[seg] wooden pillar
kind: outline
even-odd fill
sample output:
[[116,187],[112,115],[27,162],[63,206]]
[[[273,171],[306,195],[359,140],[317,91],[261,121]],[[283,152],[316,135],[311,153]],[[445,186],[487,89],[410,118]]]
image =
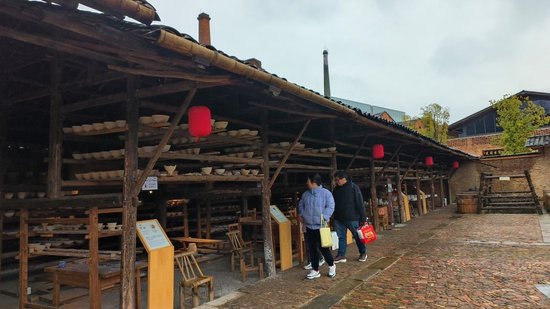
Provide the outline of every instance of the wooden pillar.
[[89,290],[90,308],[97,309],[101,309],[101,291],[99,281],[99,257],[98,234],[99,232],[97,227],[98,225],[98,207],[90,208],[89,215],[89,229],[88,233],[89,243],[89,256],[88,260],[89,268]]
[[136,303],[135,269],[136,239],[136,224],[137,216],[138,196],[133,194],[137,182],[138,156],[137,150],[138,146],[138,130],[139,104],[135,97],[135,87],[134,80],[131,76],[127,82],[126,116],[128,128],[126,133],[125,144],[124,178],[123,189],[123,204],[122,225],[123,223],[121,262],[121,290],[120,309],[134,308]]
[[448,200],[448,204],[451,204],[452,202],[452,193],[450,177],[447,180]]
[[50,91],[51,89],[50,102],[49,137],[48,173],[47,180],[47,193],[49,198],[57,198],[61,197],[61,190],[62,144],[62,118],[61,111],[62,99],[59,87],[62,77],[62,66],[55,58],[50,65],[51,80]]
[[244,196],[242,196],[241,199],[241,212],[242,216],[247,216],[248,214],[248,198]]
[[395,222],[393,208],[393,190],[390,190],[391,186],[392,186],[391,181],[391,180],[388,176],[386,179],[387,189],[387,193],[388,207],[387,205],[388,210],[388,214],[389,224],[391,224],[393,226]]
[[21,209],[20,214],[20,227],[19,244],[20,248],[19,253],[19,309],[23,309],[26,308],[26,304],[28,301],[27,295],[28,281],[28,209]]
[[270,211],[271,197],[269,162],[269,148],[268,150],[269,142],[269,131],[267,115],[267,111],[263,110],[261,116],[263,126],[261,134],[262,146],[262,155],[264,160],[262,165],[262,169],[264,176],[262,183],[262,224],[263,230],[264,252],[267,274],[268,277],[276,274],[274,253],[274,249],[272,232]]
[[424,214],[422,202],[422,196],[420,192],[420,179],[417,171],[416,176],[416,192],[417,202],[417,206],[419,213],[419,215],[423,215]]
[[402,190],[401,185],[402,181],[401,176],[400,161],[400,157],[398,154],[396,158],[397,160],[397,169],[396,178],[397,192],[398,196],[397,198],[399,210],[400,219],[400,223],[404,223],[405,221],[405,214],[404,203],[402,195]]
[[[7,112],[4,108],[3,111],[0,115],[0,158],[2,158],[0,161],[0,200],[3,199],[5,191],[4,189],[5,185],[6,157],[7,142],[6,144],[7,135],[6,114]],[[0,201],[0,277],[1,275],[3,246],[2,248],[3,240],[3,223],[4,213],[3,208]],[[0,108],[2,108],[2,104],[0,104]]]
[[[331,173],[329,177],[331,186],[331,191],[333,191],[336,185],[335,181],[334,180],[334,174],[336,173],[337,169],[337,158],[335,153],[333,153],[331,159]],[[336,146],[335,143],[335,128],[334,119],[330,119],[329,122],[329,137],[331,142],[331,146]]]
[[443,207],[445,206],[444,202],[445,198],[445,193],[443,180],[443,176],[441,175],[439,175],[440,189],[440,201],[441,207]]
[[430,176],[430,191],[431,189],[430,196],[431,194],[430,199],[431,203],[430,207],[432,211],[435,210],[435,187],[434,178],[433,171]]
[[374,160],[370,160],[370,182],[371,198],[373,213],[373,224],[376,230],[378,231],[380,227],[378,212],[378,201],[376,187],[376,178],[375,171]]

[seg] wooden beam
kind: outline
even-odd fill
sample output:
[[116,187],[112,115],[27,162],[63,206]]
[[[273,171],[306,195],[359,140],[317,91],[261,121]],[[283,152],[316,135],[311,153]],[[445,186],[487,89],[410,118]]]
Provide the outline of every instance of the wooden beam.
[[27,292],[28,286],[28,244],[28,210],[24,209],[20,211],[19,238],[19,309],[25,309],[28,302],[28,296]]
[[115,65],[108,65],[109,69],[120,72],[134,75],[155,77],[179,79],[195,81],[208,83],[212,82],[217,83],[226,83],[230,82],[231,78],[229,75],[219,76],[199,74],[188,73],[180,71],[175,71],[144,69],[133,68],[123,67]]
[[419,213],[419,215],[423,215],[424,214],[422,201],[422,197],[420,187],[420,179],[417,173],[415,180],[416,180],[416,190],[417,202],[417,206]]
[[390,158],[382,169],[379,173],[378,180],[380,180],[383,176],[383,174],[386,169],[397,155],[398,155],[402,146],[400,145],[393,154],[391,158]]
[[402,177],[401,182],[402,182],[413,167],[417,162],[422,152],[423,151],[419,151],[412,163],[410,164],[405,172]]
[[61,186],[62,153],[62,116],[60,112],[62,102],[62,98],[59,89],[59,85],[62,78],[62,66],[56,58],[50,65],[51,85],[49,131],[48,163],[47,184],[47,192],[48,198],[59,198],[61,195]]
[[270,213],[271,197],[270,177],[269,162],[269,139],[268,114],[266,109],[261,112],[261,123],[263,124],[261,132],[262,148],[262,156],[264,159],[262,166],[262,170],[265,178],[262,181],[262,226],[264,246],[264,257],[266,266],[267,276],[270,277],[276,275],[275,260],[275,256],[272,232],[271,219]]
[[[154,96],[158,96],[181,92],[188,91],[194,88],[198,89],[211,87],[220,84],[206,83],[197,83],[190,81],[185,81],[155,86],[137,90],[135,92],[135,98],[140,99]],[[97,107],[115,103],[124,101],[126,97],[125,93],[114,94],[90,99],[66,105],[62,107],[62,112],[65,113],[73,112],[85,109]]]
[[285,107],[266,104],[263,104],[255,102],[248,102],[250,105],[268,109],[271,110],[282,112],[290,114],[306,116],[316,118],[336,118],[337,116],[329,114],[323,113],[317,113],[305,111],[301,111],[289,108],[285,108]]
[[359,146],[356,150],[353,156],[345,170],[347,171],[345,172],[349,171],[349,170],[360,152],[362,148],[367,140],[369,136],[369,134],[365,134],[364,137],[361,142]]
[[189,91],[189,92],[184,100],[177,113],[173,118],[163,137],[162,138],[157,147],[138,180],[137,183],[132,192],[132,195],[137,197],[140,191],[142,186],[163,152],[163,148],[166,146],[174,131],[176,127],[187,110],[191,103],[194,97],[197,90],[194,88]]
[[134,308],[136,303],[135,294],[136,287],[135,282],[136,225],[137,217],[138,196],[133,193],[136,187],[138,164],[138,134],[139,126],[138,122],[139,112],[139,105],[135,98],[135,83],[132,77],[129,77],[127,81],[126,117],[128,128],[126,132],[123,186],[123,205],[122,222],[123,226],[122,239],[121,262],[121,279],[120,308]]
[[311,122],[311,120],[308,120],[304,125],[298,135],[293,142],[288,150],[287,150],[279,164],[279,165],[271,178],[271,179],[269,183],[269,188],[271,189],[279,174],[293,150],[301,138],[307,128]]
[[101,309],[101,291],[99,273],[99,253],[98,234],[99,232],[97,228],[98,224],[98,207],[93,207],[89,212],[88,217],[89,230],[88,234],[89,244],[89,256],[88,260],[89,270],[89,289],[90,309]]
[[397,167],[396,178],[397,192],[398,196],[397,198],[399,210],[400,218],[400,223],[404,223],[406,219],[405,216],[405,212],[404,203],[402,195],[402,187],[401,189],[402,181],[401,176],[400,159],[398,154],[397,157]]

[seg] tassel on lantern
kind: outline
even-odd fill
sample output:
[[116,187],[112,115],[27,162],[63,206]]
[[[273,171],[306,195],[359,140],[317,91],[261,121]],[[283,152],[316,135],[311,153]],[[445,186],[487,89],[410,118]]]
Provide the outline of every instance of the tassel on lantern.
[[425,158],[425,165],[428,166],[433,166],[434,162],[433,159],[433,157],[429,156]]
[[188,115],[189,131],[190,135],[195,137],[196,142],[198,142],[199,138],[209,136],[211,132],[211,113],[209,108],[205,106],[194,106],[189,109]]
[[453,169],[458,169],[459,167],[459,162],[458,161],[454,161],[453,164]]
[[374,144],[372,150],[372,157],[375,159],[380,159],[384,158],[384,146],[381,144]]

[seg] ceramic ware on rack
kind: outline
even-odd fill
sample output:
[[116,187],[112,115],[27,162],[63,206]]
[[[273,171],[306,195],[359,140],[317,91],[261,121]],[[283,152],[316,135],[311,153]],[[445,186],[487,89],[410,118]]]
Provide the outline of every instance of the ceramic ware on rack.
[[241,136],[245,136],[249,134],[250,130],[251,129],[239,129],[238,131],[238,135]]
[[104,123],[93,123],[92,125],[94,130],[99,131],[105,130],[106,127]]
[[116,158],[120,158],[121,156],[121,154],[119,150],[110,150],[109,152],[111,156],[111,157]]
[[116,170],[109,170],[111,171],[107,171],[108,177],[110,179],[116,179],[118,175]]
[[115,121],[105,121],[104,124],[106,129],[112,129],[116,127],[117,125]]
[[168,122],[168,121],[170,117],[169,115],[157,114],[151,116],[154,123],[164,123]]
[[206,175],[210,175],[212,171],[212,167],[205,167],[201,168],[201,170],[202,174]]
[[88,160],[93,158],[92,153],[84,153],[82,154],[83,158],[84,159]]
[[72,127],[65,127],[63,128],[62,129],[63,133],[68,134],[72,133],[73,131]]
[[93,126],[89,124],[84,124],[81,126],[84,132],[91,132],[93,130]]
[[290,142],[281,142],[278,144],[282,147],[288,147],[290,144]]
[[217,129],[224,129],[228,126],[228,122],[226,121],[216,121],[214,124],[214,128]]
[[218,175],[223,175],[225,173],[225,169],[219,168],[217,169],[215,169],[214,172]]
[[109,177],[109,175],[107,171],[100,171],[99,174],[99,179],[108,179]]
[[18,199],[24,199],[28,196],[28,192],[17,192],[17,195]]
[[14,193],[12,192],[8,192],[4,193],[4,198],[7,199],[12,199],[14,195]]
[[111,155],[109,151],[101,151],[100,154],[101,154],[101,158],[106,159],[112,158],[111,157]]
[[111,231],[114,231],[117,225],[117,222],[110,222],[108,223],[107,224],[107,229]]
[[173,175],[175,170],[177,166],[175,165],[164,165],[164,169],[165,169],[169,176],[172,176]]
[[[37,192],[37,197],[40,198],[44,198],[46,196],[46,192]],[[81,174],[84,175],[86,174]]]
[[254,169],[250,170],[250,171],[253,176],[257,176],[259,174],[259,170],[257,169]]
[[83,159],[83,154],[77,153],[73,153],[72,156],[75,160],[79,160]]
[[336,151],[336,147],[331,147],[327,148],[328,150],[328,151],[332,152]]
[[227,132],[230,137],[236,137],[239,133],[239,131],[235,130],[231,130]]
[[150,116],[143,116],[139,117],[139,123],[145,125],[147,125],[153,123],[153,118]]
[[241,175],[244,175],[245,176],[249,175],[250,171],[249,169],[241,169],[240,171]]
[[250,130],[250,133],[249,131],[248,135],[253,136],[257,136],[259,131],[257,130]]
[[83,130],[82,126],[73,126],[71,127],[73,132],[76,133],[81,133]]
[[246,152],[245,155],[246,158],[252,158],[254,156],[254,152],[252,151],[248,151],[250,152]]
[[76,173],[75,176],[76,179],[79,180],[83,180],[83,174],[81,173]]
[[124,128],[126,125],[126,120],[116,120],[115,122],[117,127],[122,128]]

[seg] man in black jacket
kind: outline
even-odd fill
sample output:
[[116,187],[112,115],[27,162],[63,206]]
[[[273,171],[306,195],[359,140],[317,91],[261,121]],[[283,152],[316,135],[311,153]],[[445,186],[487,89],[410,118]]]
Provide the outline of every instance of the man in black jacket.
[[334,179],[336,183],[333,194],[335,202],[335,209],[333,214],[335,227],[339,240],[338,254],[334,260],[335,263],[339,263],[346,262],[347,234],[348,228],[351,232],[357,245],[360,255],[358,260],[362,262],[366,261],[367,257],[366,249],[366,245],[362,243],[356,230],[366,222],[366,212],[363,203],[363,197],[359,187],[350,180],[344,171],[337,171],[334,175]]

